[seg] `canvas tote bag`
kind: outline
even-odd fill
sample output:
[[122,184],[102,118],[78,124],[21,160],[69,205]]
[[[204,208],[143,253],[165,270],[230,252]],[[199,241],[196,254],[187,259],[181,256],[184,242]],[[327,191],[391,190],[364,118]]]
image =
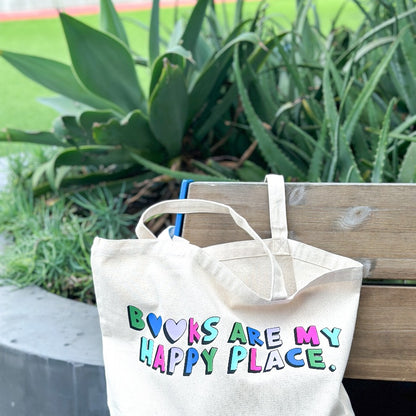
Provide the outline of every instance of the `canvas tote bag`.
[[[161,415],[353,415],[348,397],[341,383],[351,346],[361,285],[362,267],[358,262],[288,239],[283,177],[272,175],[267,177],[269,192],[271,239],[262,240],[243,218],[229,206],[205,200],[177,200],[160,202],[143,213],[136,229],[138,239],[115,241],[96,237],[92,249],[92,268],[103,341],[103,350],[109,406],[112,416]],[[171,237],[165,233],[156,238],[145,225],[147,219],[163,213],[196,213],[227,213],[248,235],[247,240],[201,248],[179,237]]]

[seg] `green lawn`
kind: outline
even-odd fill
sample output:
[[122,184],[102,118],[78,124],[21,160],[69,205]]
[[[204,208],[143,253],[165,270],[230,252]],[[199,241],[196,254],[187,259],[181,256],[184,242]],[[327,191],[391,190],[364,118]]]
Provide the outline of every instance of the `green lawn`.
[[[37,97],[53,96],[53,93],[29,80],[19,73],[6,62],[0,58],[0,128],[8,127],[32,130],[49,129],[52,121],[57,115],[55,111],[36,102]],[[40,20],[10,21],[0,22],[0,50],[7,50],[47,57],[69,63],[69,57],[59,19],[44,19]],[[295,16],[295,0],[271,0],[268,15],[276,19],[283,25],[288,26]],[[322,28],[327,31],[339,7],[344,3],[340,0],[315,0]],[[126,26],[131,44],[135,50],[141,54],[146,54],[147,48],[147,34],[145,30],[127,21]],[[343,24],[353,27],[358,25],[361,15],[354,3],[350,1],[344,11],[340,20]],[[150,18],[150,11],[136,11],[132,12],[121,13],[122,17],[136,19],[148,25]],[[174,10],[170,8],[161,10],[161,26],[172,26],[174,18]],[[98,15],[80,16],[79,19],[95,27],[98,27]],[[259,1],[245,2],[245,15],[253,15]],[[231,19],[234,8],[233,4],[226,4],[225,9]],[[190,8],[181,8],[180,13],[184,16],[189,15]],[[142,82],[145,86],[148,81],[141,73]],[[0,145],[0,154],[5,151],[4,147]],[[221,4],[217,6],[221,10]]]

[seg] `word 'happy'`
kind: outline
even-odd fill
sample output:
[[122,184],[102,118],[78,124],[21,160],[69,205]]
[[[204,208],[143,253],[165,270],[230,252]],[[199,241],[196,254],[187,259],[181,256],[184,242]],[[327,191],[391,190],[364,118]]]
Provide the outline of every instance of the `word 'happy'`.
[[[219,334],[219,330],[217,326],[222,318],[213,315],[200,324],[193,318],[178,320],[168,319],[164,321],[161,316],[150,313],[144,318],[143,312],[137,307],[130,305],[127,308],[130,329],[141,331],[148,329],[152,338],[145,336],[141,336],[139,351],[139,360],[147,366],[166,374],[173,375],[178,365],[183,363],[183,376],[190,376],[195,365],[202,362],[205,367],[205,374],[210,375],[214,370],[214,360],[218,351],[219,347],[210,345],[216,340]],[[229,348],[228,357],[227,374],[233,374],[239,369],[242,362],[246,362],[246,368],[249,373],[269,372],[274,369],[279,370],[283,369],[286,364],[294,368],[302,368],[307,364],[308,368],[316,370],[323,370],[327,367],[322,356],[323,352],[322,348],[305,348],[295,347],[288,350],[282,359],[280,348],[283,344],[280,332],[280,327],[270,327],[261,332],[255,328],[244,326],[239,322],[235,322],[230,331],[227,342]],[[306,328],[297,325],[294,329],[294,341],[297,346],[308,345],[312,347],[318,347],[321,343],[316,325]],[[319,331],[327,340],[330,347],[338,348],[341,329],[337,328],[324,328]],[[155,345],[155,340],[163,330],[166,339],[171,345],[167,346],[162,344]],[[267,349],[267,358],[259,363],[258,353],[259,348]],[[185,337],[189,348],[182,348],[172,345]],[[336,370],[335,365],[331,365],[327,368],[332,372]],[[197,349],[195,343],[208,347]]]

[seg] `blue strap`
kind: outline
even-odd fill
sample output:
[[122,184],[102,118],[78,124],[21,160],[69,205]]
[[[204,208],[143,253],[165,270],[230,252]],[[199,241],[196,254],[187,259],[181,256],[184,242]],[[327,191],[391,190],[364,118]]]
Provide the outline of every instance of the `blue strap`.
[[[182,232],[184,218],[184,214],[177,214],[175,223],[174,234],[176,236],[181,236]],[[179,199],[186,199],[187,197],[189,185],[194,180],[188,179],[182,181],[180,190],[179,195]]]

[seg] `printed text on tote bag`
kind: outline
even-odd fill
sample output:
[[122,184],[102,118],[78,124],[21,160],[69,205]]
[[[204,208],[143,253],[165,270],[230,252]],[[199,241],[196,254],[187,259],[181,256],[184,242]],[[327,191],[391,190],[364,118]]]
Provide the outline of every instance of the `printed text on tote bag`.
[[[194,318],[175,320],[171,319],[163,320],[161,316],[157,316],[153,313],[148,313],[146,318],[140,308],[130,305],[127,307],[128,321],[131,329],[141,331],[148,329],[149,336],[141,336],[139,343],[139,361],[154,369],[168,375],[173,375],[177,367],[181,365],[183,376],[190,376],[195,365],[205,365],[205,375],[213,374],[215,366],[215,358],[219,347],[215,343],[220,330],[221,317],[215,316],[210,317],[198,323]],[[338,348],[341,329],[337,328],[330,329],[326,327],[319,330],[314,324],[305,329],[303,326],[296,326],[293,330],[295,347],[281,353],[283,343],[279,326],[271,327],[260,330],[243,324],[236,321],[228,330],[228,340],[229,358],[226,370],[229,375],[239,371],[245,371],[252,373],[269,372],[273,370],[281,370],[285,368],[286,364],[295,368],[308,368],[314,370],[324,370],[328,368],[332,373],[337,369],[333,363],[328,366],[324,361],[324,347]],[[267,357],[263,362],[259,362],[257,353],[260,348],[268,350]],[[186,335],[188,348],[180,348],[174,345],[178,341]],[[165,344],[156,342],[157,339],[163,330],[166,340]]]

